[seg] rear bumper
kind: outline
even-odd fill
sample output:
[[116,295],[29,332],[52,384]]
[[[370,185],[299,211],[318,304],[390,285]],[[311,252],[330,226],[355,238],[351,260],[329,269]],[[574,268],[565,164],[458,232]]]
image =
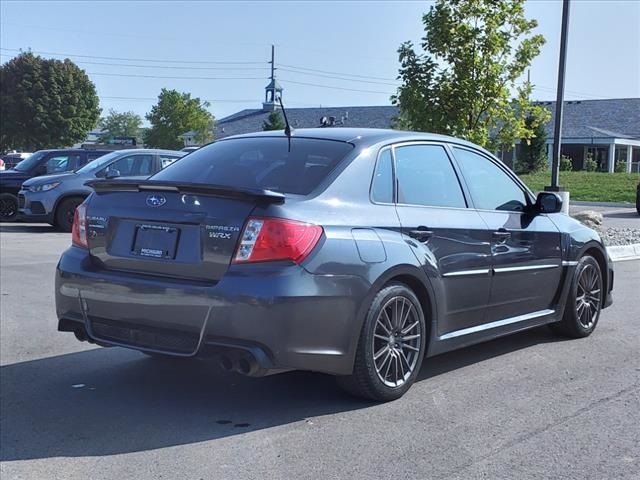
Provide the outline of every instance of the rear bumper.
[[95,269],[87,252],[72,246],[61,256],[56,275],[56,307],[60,331],[75,331],[102,345],[115,345],[182,356],[206,355],[220,349],[236,349],[250,351],[263,369],[302,369],[337,374],[351,373],[361,323],[361,307],[370,287],[361,277],[312,275],[299,266],[270,264],[232,266],[218,284],[204,284]]

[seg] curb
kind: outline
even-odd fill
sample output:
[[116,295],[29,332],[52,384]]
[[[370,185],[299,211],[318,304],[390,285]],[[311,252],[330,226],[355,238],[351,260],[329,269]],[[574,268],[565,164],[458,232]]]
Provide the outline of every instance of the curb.
[[606,248],[609,255],[614,262],[618,261],[635,260],[640,259],[640,242],[635,244],[615,246],[610,246]]
[[569,205],[582,206],[603,207],[626,208],[634,208],[635,204],[631,202],[603,202],[587,201],[571,200]]

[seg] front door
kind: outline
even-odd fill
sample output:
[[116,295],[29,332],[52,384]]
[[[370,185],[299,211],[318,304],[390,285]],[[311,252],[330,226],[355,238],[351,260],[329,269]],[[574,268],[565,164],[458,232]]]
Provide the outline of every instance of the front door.
[[511,176],[506,170],[488,157],[466,148],[454,147],[453,151],[467,184],[474,205],[489,229],[491,236],[492,268],[492,284],[487,317],[488,322],[512,319],[522,316],[541,316],[550,313],[561,281],[561,239],[559,231],[553,222],[544,214],[532,214],[528,206],[531,202],[529,195]]
[[399,144],[393,148],[395,161],[397,209],[403,233],[407,242],[431,279],[436,295],[443,300],[438,315],[437,335],[443,340],[463,330],[484,323],[491,282],[490,272],[491,266],[490,235],[488,230],[477,211],[468,207],[456,172],[444,146],[436,143]]

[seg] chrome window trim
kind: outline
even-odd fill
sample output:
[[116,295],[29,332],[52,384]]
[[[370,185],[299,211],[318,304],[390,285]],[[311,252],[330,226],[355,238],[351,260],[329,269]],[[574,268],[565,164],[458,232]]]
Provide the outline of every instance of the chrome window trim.
[[439,340],[446,340],[479,332],[529,320],[554,314],[556,310],[547,309],[534,312],[488,323],[451,332],[438,337]]
[[493,269],[496,274],[501,273],[524,271],[542,269],[557,268],[561,266],[557,264],[547,264],[543,265],[531,265],[511,267],[499,267]]
[[476,275],[488,275],[491,273],[491,269],[475,269],[471,270],[464,270],[445,273],[444,272],[443,277],[467,276]]

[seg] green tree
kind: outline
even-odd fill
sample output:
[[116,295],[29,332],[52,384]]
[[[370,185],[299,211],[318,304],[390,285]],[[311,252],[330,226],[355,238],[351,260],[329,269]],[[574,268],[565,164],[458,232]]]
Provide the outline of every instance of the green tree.
[[25,52],[18,55],[0,67],[0,150],[15,148],[30,151],[45,148],[69,146],[86,138],[87,133],[96,126],[100,114],[99,101],[94,85],[84,71],[69,60],[46,59],[29,52]]
[[274,110],[274,111],[270,113],[267,119],[263,123],[263,131],[284,130],[285,124],[280,113]]
[[140,133],[142,122],[141,117],[133,112],[118,112],[110,108],[108,115],[100,120],[99,126],[106,132],[99,138],[103,142],[107,142],[116,137],[133,137],[137,139],[140,137]]
[[538,22],[524,18],[524,0],[437,0],[435,5],[423,17],[425,34],[418,52],[410,41],[403,43],[398,50],[400,62],[399,78],[402,83],[391,101],[401,109],[396,125],[406,129],[430,131],[462,137],[489,148],[511,145],[519,138],[531,138],[533,130],[525,125],[525,118],[533,113],[533,118],[544,118],[543,106],[531,106],[528,101],[531,85],[516,87],[516,82],[537,55],[545,41],[541,35],[531,35]]
[[546,168],[548,159],[546,142],[547,138],[546,130],[544,124],[534,117],[530,115],[525,118],[525,128],[533,133],[529,138],[522,138],[520,144],[520,154],[518,158],[518,166],[521,173],[529,173],[539,171]]
[[175,90],[162,89],[158,97],[158,102],[146,116],[151,126],[145,133],[144,139],[147,146],[157,148],[178,149],[184,146],[180,135],[188,131],[196,131],[196,142],[203,144],[213,140],[213,133],[214,117],[207,109],[209,102],[203,102],[198,98],[193,98],[187,93],[181,93]]

